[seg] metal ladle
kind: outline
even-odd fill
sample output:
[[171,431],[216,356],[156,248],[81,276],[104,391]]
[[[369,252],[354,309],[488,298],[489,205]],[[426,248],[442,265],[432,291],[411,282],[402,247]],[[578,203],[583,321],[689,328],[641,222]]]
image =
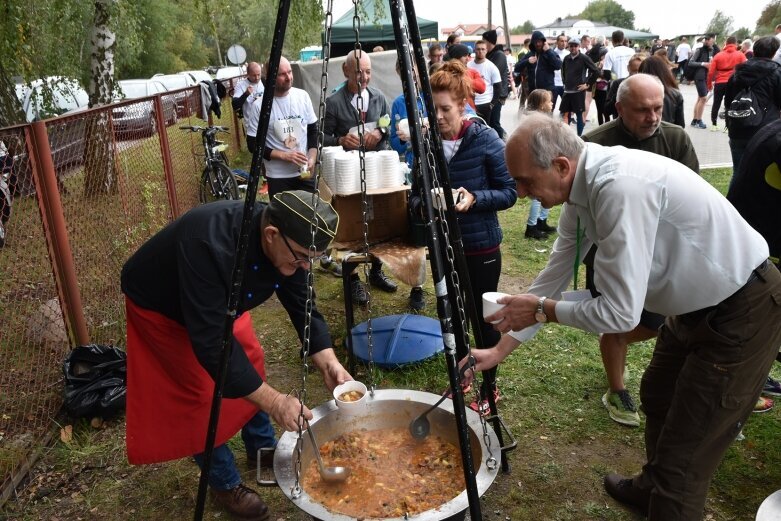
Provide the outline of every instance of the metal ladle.
[[343,482],[350,476],[351,472],[350,468],[339,466],[335,466],[325,467],[321,457],[318,444],[314,436],[311,426],[307,420],[307,429],[319,467],[320,474],[323,481],[332,483]]
[[[447,390],[436,403],[411,421],[409,425],[409,431],[413,438],[418,439],[424,439],[429,435],[431,426],[427,416],[430,412],[437,408],[450,394]],[[462,378],[471,365],[466,363],[460,370],[460,374]]]

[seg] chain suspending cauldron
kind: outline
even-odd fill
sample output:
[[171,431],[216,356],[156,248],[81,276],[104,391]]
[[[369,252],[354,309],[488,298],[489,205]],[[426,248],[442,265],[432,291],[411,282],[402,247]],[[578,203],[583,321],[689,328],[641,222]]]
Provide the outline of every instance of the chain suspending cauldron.
[[[399,389],[375,390],[374,396],[368,394],[365,406],[360,412],[346,413],[338,408],[333,400],[312,410],[313,419],[310,423],[319,443],[323,444],[344,434],[362,429],[371,430],[400,427],[406,429],[411,421],[438,400],[441,396],[431,393]],[[311,497],[304,488],[298,496],[294,498],[296,445],[298,440],[298,432],[285,432],[276,447],[274,458],[274,469],[275,481],[258,481],[263,486],[279,486],[285,495],[300,509],[317,519],[325,521],[346,521],[354,518],[345,515],[331,512]],[[484,440],[483,425],[478,414],[467,407],[466,412],[478,493],[482,496],[496,478],[501,450],[495,432],[488,426]],[[383,518],[389,520],[438,521],[452,519],[462,519],[469,507],[466,491],[462,491],[457,497],[437,507],[406,518]],[[431,433],[459,447],[452,400],[447,400],[428,415],[431,425]],[[314,455],[310,441],[306,436],[302,441],[302,469],[306,469],[313,461]],[[491,465],[486,463],[490,456],[494,458]]]

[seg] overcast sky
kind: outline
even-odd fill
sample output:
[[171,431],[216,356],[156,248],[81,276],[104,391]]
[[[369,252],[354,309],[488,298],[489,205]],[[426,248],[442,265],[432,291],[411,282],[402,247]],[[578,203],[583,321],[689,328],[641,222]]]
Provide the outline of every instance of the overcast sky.
[[[649,28],[663,38],[682,34],[703,32],[716,10],[720,10],[733,18],[733,30],[744,26],[753,31],[762,9],[771,0],[660,0],[637,2],[617,1],[635,13],[635,28]],[[438,21],[440,29],[462,24],[487,22],[488,0],[422,0],[415,2],[417,16]],[[537,26],[545,25],[560,17],[581,12],[588,2],[583,0],[550,0],[523,2],[516,0],[505,0],[509,26],[514,27],[529,19]],[[351,0],[334,0],[334,21],[354,5]],[[501,0],[493,0],[492,22],[496,25],[502,25]]]

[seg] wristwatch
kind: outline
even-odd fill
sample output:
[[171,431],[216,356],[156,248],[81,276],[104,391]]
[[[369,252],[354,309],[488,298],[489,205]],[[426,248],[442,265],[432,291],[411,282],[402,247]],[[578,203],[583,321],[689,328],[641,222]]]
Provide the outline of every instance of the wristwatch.
[[544,303],[547,297],[540,297],[538,301],[536,311],[534,315],[535,319],[538,323],[545,323],[549,320],[544,310]]

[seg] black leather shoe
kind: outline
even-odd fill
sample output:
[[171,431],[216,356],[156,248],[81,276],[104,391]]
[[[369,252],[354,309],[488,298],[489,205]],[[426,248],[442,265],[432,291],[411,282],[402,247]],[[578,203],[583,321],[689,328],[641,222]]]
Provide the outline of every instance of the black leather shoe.
[[621,503],[638,509],[642,514],[647,516],[650,500],[650,490],[643,490],[634,486],[632,478],[626,478],[617,474],[607,474],[604,479],[604,487],[609,495]]
[[538,240],[543,240],[548,238],[548,234],[538,229],[537,225],[533,226],[529,226],[527,225],[525,233],[525,237]]
[[356,277],[351,280],[352,299],[355,304],[362,305],[366,305],[368,302],[368,298],[364,284]]
[[557,231],[556,227],[549,226],[546,219],[538,219],[536,226],[537,229],[544,233],[551,234]]
[[409,305],[411,309],[416,312],[422,311],[425,307],[425,303],[423,291],[422,287],[413,287],[410,292],[409,297]]
[[398,287],[396,283],[389,278],[381,269],[376,271],[371,271],[369,277],[369,282],[372,286],[376,287],[381,290],[388,292],[396,292]]

